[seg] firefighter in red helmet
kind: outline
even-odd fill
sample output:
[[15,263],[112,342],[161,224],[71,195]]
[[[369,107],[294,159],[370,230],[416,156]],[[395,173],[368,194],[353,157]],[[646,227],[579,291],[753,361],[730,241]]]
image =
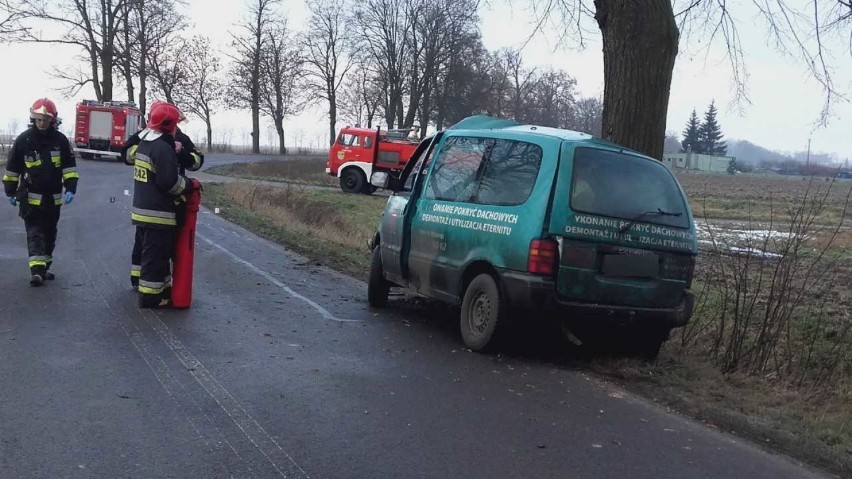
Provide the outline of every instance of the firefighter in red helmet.
[[[204,155],[197,148],[191,139],[177,126],[174,134],[176,151],[180,175],[185,175],[186,171],[198,171],[204,164]],[[137,226],[131,258],[131,266],[130,277],[131,285],[134,289],[138,289],[138,284],[141,268],[141,255],[142,245],[141,230]],[[128,138],[121,152],[121,157],[128,166],[134,166],[139,143],[142,130]],[[177,214],[178,226],[182,225],[182,220],[184,216],[185,202],[177,204]],[[159,100],[154,100],[148,113],[160,104],[175,105]],[[179,123],[185,120],[183,113],[179,113]]]
[[56,129],[59,120],[55,104],[47,98],[35,100],[30,109],[31,126],[16,138],[8,156],[5,173],[2,180],[8,204],[19,207],[19,212],[25,223],[32,286],[41,286],[45,281],[56,278],[50,270],[52,263],[61,206],[72,201],[76,192],[79,177],[74,157],[67,137]]
[[169,103],[159,103],[152,106],[146,129],[139,134],[140,142],[135,154],[133,207],[131,215],[132,222],[136,225],[141,237],[141,268],[138,282],[139,306],[143,308],[169,307],[171,280],[170,259],[173,253],[177,220],[176,199],[192,191],[193,184],[179,172],[174,136],[180,116],[178,109]]

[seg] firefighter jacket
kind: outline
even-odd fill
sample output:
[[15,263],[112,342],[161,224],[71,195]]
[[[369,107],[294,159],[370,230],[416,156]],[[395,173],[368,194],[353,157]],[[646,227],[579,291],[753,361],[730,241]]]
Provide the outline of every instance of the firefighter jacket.
[[[181,174],[184,174],[185,170],[196,171],[202,167],[204,160],[204,156],[196,147],[190,138],[178,128],[175,133],[175,141],[182,143],[182,149],[177,155]],[[133,166],[137,149],[140,142],[140,131],[128,138],[124,146],[121,151],[121,157],[127,165]]]
[[79,177],[74,156],[67,137],[52,126],[42,132],[32,125],[28,130],[19,135],[14,142],[8,156],[5,173],[2,180],[6,196],[12,196],[19,192],[19,188],[27,191],[27,204],[38,207],[51,205],[62,206],[63,185],[66,190],[75,194]]
[[176,213],[176,199],[190,192],[193,186],[185,177],[179,174],[177,159],[174,149],[174,140],[169,136],[147,128],[140,133],[140,141],[135,154],[133,207],[131,217],[133,224],[140,226],[164,228],[168,228],[177,226]]

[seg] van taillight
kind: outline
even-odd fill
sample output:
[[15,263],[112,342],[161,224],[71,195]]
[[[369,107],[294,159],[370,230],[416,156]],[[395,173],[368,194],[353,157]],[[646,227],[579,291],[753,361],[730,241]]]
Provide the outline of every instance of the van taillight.
[[535,274],[550,275],[555,273],[558,255],[558,246],[557,242],[551,239],[537,239],[530,242],[528,265],[528,271]]

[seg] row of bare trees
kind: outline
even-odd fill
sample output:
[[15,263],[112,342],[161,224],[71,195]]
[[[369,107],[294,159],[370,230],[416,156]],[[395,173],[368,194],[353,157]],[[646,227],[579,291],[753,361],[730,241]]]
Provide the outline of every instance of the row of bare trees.
[[313,103],[327,111],[329,141],[333,141],[339,121],[372,126],[379,122],[390,128],[419,127],[422,136],[430,125],[439,129],[475,112],[510,117],[520,121],[600,133],[602,102],[595,98],[577,99],[574,79],[564,71],[525,68],[519,50],[487,51],[479,35],[478,0],[369,0],[358,4],[325,0],[308,0],[309,19],[303,32],[290,31],[280,0],[248,0],[244,18],[234,26],[228,51],[216,52],[208,38],[181,36],[187,25],[181,14],[182,0],[117,0],[37,2],[32,0],[4,0],[0,5],[0,39],[17,42],[69,44],[80,48],[78,68],[55,67],[52,75],[64,80],[63,94],[70,98],[89,85],[99,101],[117,100],[119,87],[145,111],[152,95],[178,104],[182,110],[206,123],[208,148],[212,146],[212,114],[225,107],[252,111],[252,149],[259,152],[261,116],[268,118],[279,135],[279,152],[285,152],[284,121]]
[[[496,58],[483,48],[479,37],[478,0],[366,0],[356,3],[307,0],[311,15],[306,31],[292,41],[276,43],[284,25],[279,0],[246,0],[249,13],[233,35],[237,51],[227,54],[237,63],[225,80],[249,99],[253,120],[253,148],[258,151],[262,85],[268,82],[276,64],[294,68],[292,81],[282,81],[277,96],[285,100],[293,85],[310,100],[324,100],[328,105],[330,136],[340,111],[356,119],[382,118],[388,126],[406,127],[417,123],[423,131],[429,123],[440,127],[458,117],[480,111],[568,127],[599,106],[594,100],[575,102],[580,111],[569,112],[565,105],[574,105],[570,79],[555,72],[536,72],[539,81],[558,80],[538,89],[539,106],[530,106],[531,76],[507,55]],[[584,47],[590,24],[596,26],[603,39],[604,87],[601,137],[661,159],[672,72],[681,36],[710,37],[705,46],[721,42],[727,47],[737,97],[747,102],[745,50],[733,15],[747,7],[711,0],[534,0],[528,4],[540,27],[554,26],[560,40]],[[139,103],[145,107],[149,74],[163,94],[170,96],[167,80],[182,82],[176,91],[187,90],[192,73],[160,68],[160,59],[174,54],[181,43],[201,43],[176,37],[183,26],[180,15],[168,15],[183,4],[181,0],[0,0],[0,39],[77,45],[84,67],[75,72],[55,71],[56,75],[67,79],[72,93],[90,83],[98,99],[112,100],[115,74],[124,82],[130,98],[136,96],[132,81],[139,81]],[[752,2],[780,51],[802,61],[827,93],[821,121],[827,120],[830,102],[842,96],[832,76],[830,43],[848,47],[852,32],[852,3],[848,0],[810,0],[797,6],[783,1]],[[277,60],[264,59],[263,49],[297,45],[298,53],[280,51]],[[264,110],[294,111],[297,107],[279,107],[278,100],[266,104]],[[496,63],[509,72],[508,77],[495,76]],[[228,87],[230,100],[236,90]]]

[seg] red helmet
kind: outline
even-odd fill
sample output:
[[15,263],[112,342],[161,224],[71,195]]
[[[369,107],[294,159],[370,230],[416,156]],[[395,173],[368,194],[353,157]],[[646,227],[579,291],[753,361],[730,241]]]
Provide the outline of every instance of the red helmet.
[[154,101],[150,110],[147,127],[168,134],[172,134],[175,130],[180,117],[180,112],[175,106],[169,103],[160,101]]
[[35,101],[30,108],[30,114],[31,118],[35,118],[40,115],[42,118],[47,117],[53,120],[57,119],[57,110],[55,104],[47,98],[42,98]]

